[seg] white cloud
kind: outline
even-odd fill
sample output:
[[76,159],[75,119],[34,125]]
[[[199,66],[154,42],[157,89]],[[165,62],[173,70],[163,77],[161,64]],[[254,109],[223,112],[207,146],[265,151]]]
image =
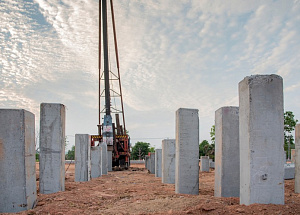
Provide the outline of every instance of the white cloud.
[[[128,111],[127,125],[132,136],[145,135],[173,136],[174,111],[180,107],[200,108],[201,126],[201,138],[208,138],[210,127],[213,123],[214,111],[223,106],[238,105],[237,83],[249,74],[276,73],[284,77],[287,98],[298,91],[299,67],[300,6],[298,1],[247,1],[229,0],[225,1],[195,0],[169,0],[159,1],[117,0],[114,1],[124,101]],[[7,107],[27,107],[38,115],[39,102],[47,101],[67,103],[72,117],[69,131],[75,132],[90,129],[97,120],[98,30],[98,1],[91,0],[81,1],[64,0],[59,2],[52,0],[34,0],[34,2],[2,1],[0,5],[0,69],[1,73],[0,82],[1,87],[0,104]],[[111,46],[110,51],[111,66],[115,65],[114,50]],[[167,127],[163,132],[156,129],[156,124]],[[112,30],[108,32],[112,39]],[[144,133],[146,128],[151,131]]]
[[284,89],[285,92],[290,92],[294,91],[299,88],[300,88],[300,81],[299,83],[289,86]]

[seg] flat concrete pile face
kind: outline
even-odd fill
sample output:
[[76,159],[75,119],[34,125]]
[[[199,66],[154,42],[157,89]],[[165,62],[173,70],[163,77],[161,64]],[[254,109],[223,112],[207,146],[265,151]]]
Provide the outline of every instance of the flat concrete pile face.
[[217,197],[239,197],[240,193],[240,176],[239,135],[239,107],[222,107],[215,112],[215,184],[214,195]]
[[209,156],[202,156],[200,157],[201,161],[200,166],[200,171],[203,172],[209,172]]
[[35,116],[31,113],[25,110],[0,109],[0,185],[0,213],[14,213],[34,208],[37,199],[36,184],[35,152]]
[[300,193],[300,124],[297,124],[295,130],[295,193]]
[[147,163],[147,168],[150,172],[150,167],[151,163],[150,156],[148,154]]
[[150,157],[149,161],[150,165],[149,163],[150,169],[149,170],[151,174],[155,174],[155,153],[153,152],[154,153],[150,153]]
[[284,140],[283,95],[283,82],[281,77],[276,75],[256,75],[244,78],[239,84],[239,124],[240,146],[240,180],[240,204],[250,205],[255,203],[264,204],[284,204],[284,155],[283,144]]
[[155,152],[155,177],[162,177],[162,149],[156,149]]
[[176,140],[175,139],[166,139],[162,141],[162,183],[173,184],[175,184],[175,147]]
[[101,165],[102,167],[101,160],[101,147],[99,146],[95,146],[91,147],[91,178],[96,178],[101,176]]
[[149,169],[149,156],[147,155],[145,155],[145,167],[148,171]]
[[215,167],[215,162],[210,160],[209,163],[209,167],[214,169]]
[[101,170],[101,172],[102,170],[101,175],[107,175],[108,173],[108,156],[107,145],[105,143],[101,143],[100,145],[101,149],[101,161],[102,165]]
[[112,169],[112,151],[107,151],[107,158],[108,162],[107,160],[108,171],[110,171],[111,173]]
[[289,164],[284,164],[284,178],[285,180],[294,179],[295,177],[295,164],[291,163]]
[[40,147],[39,162],[40,166],[39,168],[40,174],[39,187],[40,193],[46,194],[53,193],[65,190],[65,106],[61,104],[42,103],[40,106]]
[[91,176],[91,142],[90,135],[86,134],[75,134],[75,180],[76,182],[85,181],[89,181]]
[[199,195],[199,124],[198,109],[185,109],[181,108],[176,111],[176,137],[175,176],[175,192],[185,194],[192,194]]
[[145,161],[143,160],[130,160],[130,164],[145,164]]

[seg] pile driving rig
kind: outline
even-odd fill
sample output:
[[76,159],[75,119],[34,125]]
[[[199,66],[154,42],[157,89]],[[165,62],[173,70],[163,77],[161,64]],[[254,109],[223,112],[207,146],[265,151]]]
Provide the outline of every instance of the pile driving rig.
[[[92,146],[95,146],[96,142],[102,143],[107,145],[108,156],[112,155],[112,163],[107,165],[113,167],[129,167],[130,163],[130,139],[127,133],[125,125],[125,120],[121,84],[119,64],[118,49],[116,35],[116,30],[114,16],[113,1],[110,0],[111,18],[113,33],[115,55],[116,59],[117,73],[112,72],[109,67],[108,40],[108,30],[107,7],[107,0],[101,0],[99,3],[99,60],[98,66],[99,70],[99,116],[98,135],[91,135]],[[111,100],[112,96],[114,100],[119,99],[119,104],[120,108],[114,107],[111,104]],[[103,57],[104,71],[101,71],[101,52],[102,54],[101,41],[103,43]],[[118,90],[113,89],[111,86],[114,82],[118,82],[114,85],[118,85]],[[104,98],[104,108],[101,110],[101,103]],[[113,123],[112,116],[113,112],[115,115],[115,123]],[[122,115],[123,127],[120,122],[120,113]],[[101,123],[101,114],[104,114],[102,125]],[[103,36],[103,40],[101,40],[101,32]],[[102,85],[104,85],[104,90],[102,90]],[[111,161],[109,157],[107,161]],[[101,26],[101,20],[102,22],[102,29]]]

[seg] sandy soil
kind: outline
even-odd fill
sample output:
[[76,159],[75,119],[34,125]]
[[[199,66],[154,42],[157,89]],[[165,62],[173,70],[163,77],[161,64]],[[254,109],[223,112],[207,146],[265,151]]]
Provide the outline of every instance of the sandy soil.
[[156,178],[153,174],[148,173],[141,164],[135,164],[129,170],[112,172],[107,175],[92,180],[88,182],[74,182],[74,164],[70,165],[66,164],[66,176],[65,191],[52,194],[38,194],[38,203],[35,209],[19,213],[20,214],[121,214],[300,214],[300,194],[294,194],[294,180],[285,180],[285,205],[262,205],[256,204],[249,206],[239,205],[239,198],[217,198],[213,196],[214,192],[214,172],[204,173],[199,173],[200,183],[199,195],[189,195],[175,194],[175,185],[169,184],[162,184],[160,178]]

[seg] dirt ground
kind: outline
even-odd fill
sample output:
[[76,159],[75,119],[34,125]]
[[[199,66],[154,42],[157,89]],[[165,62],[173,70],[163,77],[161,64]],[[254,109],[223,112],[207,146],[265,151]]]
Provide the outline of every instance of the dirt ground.
[[214,197],[214,172],[204,173],[199,173],[200,184],[199,195],[191,195],[175,194],[175,185],[171,184],[161,184],[161,178],[156,178],[153,174],[149,174],[144,168],[143,164],[135,164],[128,170],[111,172],[107,175],[92,180],[88,182],[74,182],[74,176],[75,168],[74,164],[66,164],[66,174],[65,191],[52,194],[38,194],[38,202],[36,208],[17,214],[103,214],[300,214],[300,194],[294,194],[294,180],[285,180],[285,205],[264,205],[256,204],[249,206],[239,205],[239,198],[220,198]]

